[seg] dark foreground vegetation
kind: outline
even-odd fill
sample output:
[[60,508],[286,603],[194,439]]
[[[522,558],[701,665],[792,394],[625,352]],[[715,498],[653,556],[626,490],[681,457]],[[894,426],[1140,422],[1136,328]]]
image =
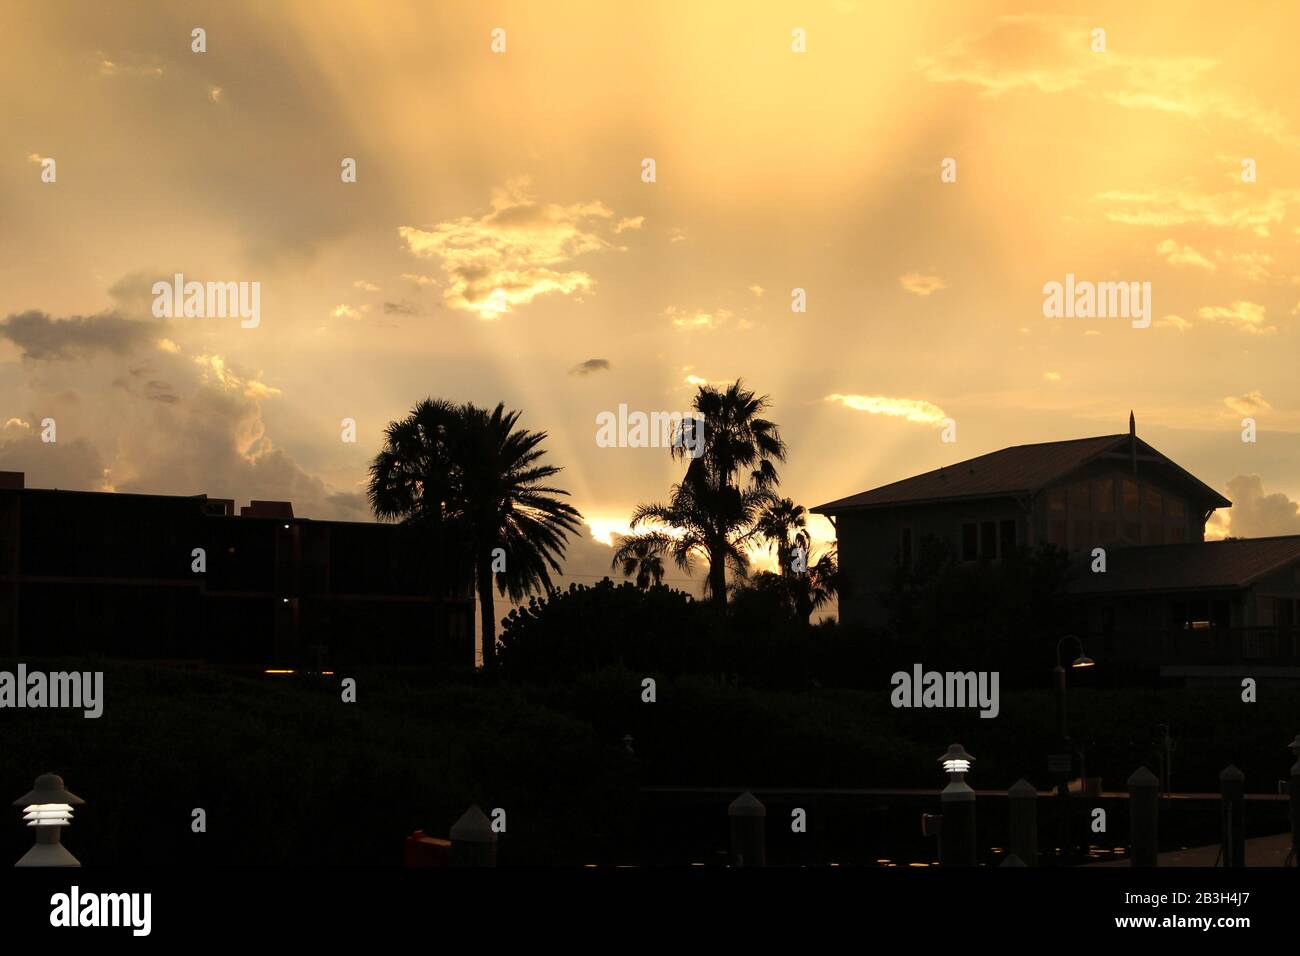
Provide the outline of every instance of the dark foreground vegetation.
[[[978,788],[1005,788],[1022,775],[1046,789],[1046,755],[1052,748],[1054,705],[1048,689],[1004,693],[997,719],[979,719],[977,711],[892,709],[886,687],[773,689],[737,676],[659,672],[655,704],[641,702],[643,671],[616,663],[544,682],[508,677],[512,655],[506,650],[500,680],[471,675],[435,677],[424,671],[372,671],[299,681],[108,661],[26,660],[30,669],[106,671],[104,716],[88,721],[78,712],[0,710],[0,784],[6,804],[27,790],[38,773],[53,769],[86,801],[65,833],[65,844],[88,865],[400,865],[403,837],[418,828],[440,836],[471,802],[507,810],[507,830],[499,846],[503,865],[639,861],[655,807],[638,793],[643,786],[796,787],[940,787],[937,756],[956,739],[978,758],[970,781]],[[1138,763],[1157,768],[1159,724],[1169,724],[1176,741],[1174,789],[1212,792],[1222,767],[1232,761],[1244,769],[1250,791],[1272,791],[1293,760],[1284,745],[1295,734],[1300,692],[1263,689],[1258,704],[1242,704],[1236,690],[1079,689],[1070,692],[1072,730],[1087,751],[1087,772],[1117,790]],[[13,810],[0,829],[0,859],[15,860],[30,846],[30,833]],[[338,678],[357,678],[358,702],[341,703]],[[207,834],[190,831],[193,809],[207,811]],[[635,755],[626,753],[623,737],[631,734]]]

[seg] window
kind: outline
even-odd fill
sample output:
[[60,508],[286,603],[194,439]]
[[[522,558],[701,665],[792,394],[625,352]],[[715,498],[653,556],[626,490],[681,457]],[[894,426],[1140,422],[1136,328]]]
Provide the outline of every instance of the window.
[[1172,606],[1172,625],[1179,628],[1185,628],[1188,620],[1188,608],[1186,603],[1182,602],[1175,602]]
[[1181,519],[1185,518],[1185,502],[1181,499],[1169,497],[1165,501],[1165,515],[1170,518]]
[[1093,501],[1096,512],[1104,514],[1114,513],[1114,479],[1106,478],[1093,483]]
[[1159,516],[1163,514],[1163,504],[1161,492],[1153,487],[1148,486],[1144,488],[1145,510],[1148,515],[1155,516]]
[[1222,599],[1195,599],[1185,604],[1179,603],[1174,605],[1175,622],[1185,629],[1194,630],[1201,630],[1213,628],[1225,628],[1231,626],[1231,607],[1229,601]]
[[1294,605],[1292,599],[1288,598],[1275,598],[1274,622],[1276,625],[1289,627],[1295,625],[1294,610]]
[[900,541],[900,545],[901,561],[904,567],[911,567],[913,562],[912,551],[912,529],[908,527],[901,528]]
[[1121,490],[1123,502],[1123,511],[1127,514],[1135,514],[1139,512],[1139,490],[1137,482],[1127,479],[1123,479],[1121,483]]
[[1074,524],[1075,533],[1074,540],[1074,550],[1081,550],[1088,549],[1092,546],[1093,540],[1093,523],[1089,520],[1076,520]]
[[990,561],[996,557],[997,539],[997,522],[988,521],[982,523],[980,529],[981,533],[980,548],[981,556]]
[[1006,559],[1015,553],[1017,546],[1017,524],[1015,519],[1005,519],[1000,522],[999,545],[999,554],[1001,558]]
[[1230,626],[1230,605],[1228,601],[1220,599],[1212,601],[1211,612],[1211,619],[1214,627],[1223,627],[1225,628]]
[[1188,619],[1185,626],[1189,629],[1197,630],[1210,628],[1212,623],[1210,617],[1209,601],[1204,599],[1190,601],[1188,611]]
[[962,561],[974,561],[978,559],[978,529],[975,523],[964,523],[962,527]]
[[1066,489],[1062,488],[1056,488],[1049,491],[1047,501],[1049,510],[1055,512],[1065,512],[1067,502]]
[[1091,510],[1090,493],[1090,487],[1086,482],[1070,486],[1069,493],[1069,507],[1071,511],[1082,512],[1087,512]]

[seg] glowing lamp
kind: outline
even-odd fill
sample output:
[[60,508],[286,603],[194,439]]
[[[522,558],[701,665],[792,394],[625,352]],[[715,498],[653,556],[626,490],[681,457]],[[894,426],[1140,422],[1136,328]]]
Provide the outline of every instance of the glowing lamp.
[[43,866],[80,867],[79,861],[62,846],[60,828],[71,824],[74,805],[82,805],[85,801],[65,789],[61,777],[50,772],[37,777],[32,790],[15,801],[13,805],[23,807],[23,817],[28,827],[35,827],[35,844],[15,865],[19,867],[39,867]]
[[939,759],[945,772],[949,773],[952,779],[958,779],[970,770],[971,764],[975,758],[966,752],[960,743],[953,743]]

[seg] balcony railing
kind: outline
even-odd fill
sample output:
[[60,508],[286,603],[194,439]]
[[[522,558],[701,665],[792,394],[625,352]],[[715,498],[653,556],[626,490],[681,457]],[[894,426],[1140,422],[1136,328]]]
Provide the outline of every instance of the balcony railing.
[[1271,626],[1267,627],[1232,627],[1117,631],[1088,637],[1088,648],[1098,647],[1106,660],[1167,665],[1215,665],[1244,663],[1300,666],[1300,626]]

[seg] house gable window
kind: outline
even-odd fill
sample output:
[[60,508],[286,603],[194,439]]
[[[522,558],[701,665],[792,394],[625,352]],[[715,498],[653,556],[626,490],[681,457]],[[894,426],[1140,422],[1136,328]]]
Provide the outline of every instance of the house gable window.
[[1015,519],[1003,519],[999,525],[999,556],[1004,560],[1016,552],[1017,545],[1017,524]]
[[1015,518],[973,522],[962,523],[961,550],[962,561],[970,562],[980,560],[993,561],[1007,558],[1013,554],[1017,546],[1017,523]]

